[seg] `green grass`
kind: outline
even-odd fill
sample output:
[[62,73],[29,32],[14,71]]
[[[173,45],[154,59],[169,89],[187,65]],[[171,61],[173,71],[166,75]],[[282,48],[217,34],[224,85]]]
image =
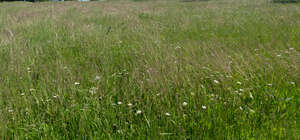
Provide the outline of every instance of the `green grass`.
[[212,0],[201,2],[158,1],[146,1],[142,2],[122,1],[80,3],[76,2],[52,3],[0,3],[0,135],[2,139],[154,139],[300,139],[300,4],[276,4],[262,0]]

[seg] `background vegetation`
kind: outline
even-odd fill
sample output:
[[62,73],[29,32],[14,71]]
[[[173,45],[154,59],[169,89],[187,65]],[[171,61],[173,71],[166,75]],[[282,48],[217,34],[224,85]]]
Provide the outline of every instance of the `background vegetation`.
[[2,139],[89,139],[93,138],[118,139],[195,139],[299,139],[300,133],[300,97],[300,4],[276,4],[261,0],[212,0],[205,2],[154,1],[139,2],[123,1],[81,3],[75,2],[53,3],[26,3],[20,2],[0,4],[0,135]]

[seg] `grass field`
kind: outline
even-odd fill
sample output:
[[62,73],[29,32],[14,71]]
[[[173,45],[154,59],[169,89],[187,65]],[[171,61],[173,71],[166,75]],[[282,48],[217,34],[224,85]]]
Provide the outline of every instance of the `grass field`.
[[77,2],[49,3],[26,3],[22,2],[0,3],[0,139],[253,139],[300,139],[300,4],[276,4],[263,0],[215,0],[199,2],[179,2],[179,0],[132,2],[134,1],[114,1],[81,3]]

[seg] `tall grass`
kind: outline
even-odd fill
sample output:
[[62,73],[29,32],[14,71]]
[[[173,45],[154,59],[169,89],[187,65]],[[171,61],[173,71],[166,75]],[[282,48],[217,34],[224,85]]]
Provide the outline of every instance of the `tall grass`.
[[211,1],[207,3],[181,3],[176,1],[134,2],[129,1],[80,3],[75,2],[57,3],[0,3],[0,10],[0,130],[2,139],[142,139],[153,139],[299,139],[300,67],[300,24],[299,5],[285,5],[271,4],[266,1],[233,1]]

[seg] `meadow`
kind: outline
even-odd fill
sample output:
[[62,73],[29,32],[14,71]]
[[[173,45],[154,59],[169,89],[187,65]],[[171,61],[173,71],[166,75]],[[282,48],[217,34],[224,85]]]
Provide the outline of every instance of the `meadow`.
[[273,3],[267,0],[218,0],[187,2],[176,0],[155,0],[143,1],[114,0],[94,2],[43,2],[39,3],[11,2],[0,2],[0,139],[233,139],[300,139],[300,3]]

